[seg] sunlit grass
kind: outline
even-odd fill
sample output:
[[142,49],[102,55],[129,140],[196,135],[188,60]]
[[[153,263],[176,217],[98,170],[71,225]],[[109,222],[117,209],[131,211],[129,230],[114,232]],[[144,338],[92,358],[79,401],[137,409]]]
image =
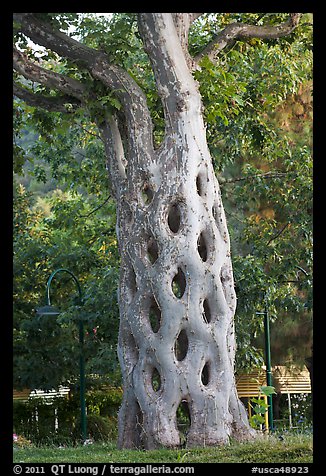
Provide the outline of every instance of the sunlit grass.
[[23,462],[28,463],[32,462],[89,463],[206,463],[216,463],[220,462],[241,463],[275,462],[284,463],[307,463],[312,462],[312,435],[286,435],[282,441],[276,436],[266,436],[252,442],[241,443],[233,442],[229,446],[216,447],[168,450],[164,449],[148,451],[140,450],[118,450],[115,443],[96,443],[92,445],[60,448],[54,446],[32,447],[14,450],[13,458],[16,463]]

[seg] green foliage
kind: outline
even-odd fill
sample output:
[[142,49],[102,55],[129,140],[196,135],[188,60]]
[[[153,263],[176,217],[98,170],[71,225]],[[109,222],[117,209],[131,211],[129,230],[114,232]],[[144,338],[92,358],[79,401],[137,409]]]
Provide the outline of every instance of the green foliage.
[[125,62],[129,56],[136,54],[140,45],[140,41],[136,34],[137,30],[137,15],[134,13],[114,13],[111,18],[102,17],[95,14],[84,14],[80,16],[79,24],[76,29],[76,33],[80,36],[83,42],[89,46],[106,52],[112,62],[125,66]]
[[254,428],[259,429],[265,422],[265,414],[267,413],[269,406],[265,401],[264,396],[267,397],[276,394],[274,386],[260,386],[260,393],[258,397],[254,397],[250,399],[250,403],[252,410],[254,413],[250,418],[250,423]]
[[[78,389],[73,389],[68,398],[60,397],[53,398],[45,402],[42,398],[37,398],[30,399],[26,402],[14,401],[13,414],[13,422],[14,432],[21,435],[22,441],[28,438],[34,444],[74,444],[80,441],[80,402]],[[103,386],[100,388],[87,390],[86,395],[87,419],[87,435],[95,441],[109,440],[114,441],[117,437],[117,414],[122,398],[122,391],[121,387],[109,386]],[[57,418],[58,428],[55,428],[55,419]]]
[[242,96],[245,90],[245,83],[238,80],[235,75],[230,72],[225,70],[221,65],[216,65],[205,56],[200,63],[200,71],[195,71],[195,78],[201,83],[201,92],[203,96],[205,108],[205,116],[208,124],[214,124],[217,129],[220,125],[228,126],[229,122],[234,115],[238,115],[244,103]]
[[[91,440],[95,442],[100,442],[115,441],[118,435],[118,431],[117,417],[105,417],[95,414],[91,414],[87,416],[87,429],[88,435]],[[75,432],[75,436],[76,442],[79,438],[80,420],[78,418],[76,422]]]
[[122,387],[106,386],[99,389],[89,390],[87,394],[87,406],[90,412],[97,415],[102,415],[115,416],[121,404],[122,400]]
[[215,65],[206,57],[201,60],[201,71],[196,71],[195,76],[200,84],[200,89],[205,107],[205,115],[207,123],[207,135],[209,146],[216,164],[217,171],[221,172],[248,152],[252,156],[259,154],[270,155],[270,148],[274,149],[273,145],[275,141],[275,124],[271,124],[270,113],[290,95],[296,93],[303,82],[312,78],[312,54],[310,50],[303,48],[301,42],[293,42],[284,52],[284,45],[285,39],[281,39],[275,45],[259,40],[252,45],[247,43],[237,42],[233,49],[221,55]]
[[[292,427],[297,431],[302,433],[311,430],[313,426],[313,415],[312,394],[306,394],[302,393],[300,394],[291,394],[291,413]],[[280,420],[274,420],[276,429],[281,431],[289,428],[289,408],[288,395],[282,393],[279,400],[280,416]]]
[[[207,57],[201,60],[201,69],[195,73],[204,102],[208,142],[221,187],[231,240],[232,257],[238,303],[236,316],[237,348],[237,369],[245,369],[263,364],[262,341],[263,320],[255,314],[267,304],[272,322],[276,321],[275,330],[272,323],[272,357],[275,364],[294,360],[302,365],[310,352],[312,327],[311,323],[312,289],[311,275],[312,257],[312,120],[311,93],[312,63],[311,40],[311,26],[305,24],[311,20],[308,14],[303,20],[304,25],[291,36],[274,41],[255,40],[247,42],[237,42],[227,53],[222,53],[214,65]],[[207,17],[206,32],[207,37],[233,20],[255,23],[259,14],[217,14]],[[285,20],[286,15],[264,14],[259,24]],[[310,276],[298,275],[297,265],[307,271]],[[199,18],[195,31],[198,41],[201,22]],[[288,347],[291,331],[294,337]],[[284,342],[284,327],[288,328]]]
[[15,386],[49,389],[70,381],[78,374],[79,350],[76,308],[73,301],[76,291],[73,281],[64,276],[55,279],[51,288],[51,300],[63,310],[62,314],[57,318],[35,316],[35,309],[43,304],[46,282],[51,272],[60,267],[65,267],[73,271],[80,280],[84,296],[84,304],[82,310],[85,325],[85,354],[87,371],[102,374],[113,370],[117,364],[115,348],[118,325],[118,310],[116,293],[119,261],[114,233],[115,217],[113,202],[108,202],[94,214],[94,202],[86,203],[80,194],[57,192],[43,201],[39,201],[33,206],[29,195],[20,185],[15,191],[14,214],[14,353]]
[[[50,113],[29,107],[30,112],[22,118],[24,130],[16,139],[16,150],[18,154],[15,158],[15,172],[21,174],[24,163],[28,160],[30,166],[23,169],[38,182],[48,183],[50,179],[55,180],[54,185],[60,184],[61,188],[87,193],[91,195],[98,195],[104,192],[107,188],[108,177],[105,165],[106,161],[103,144],[98,134],[98,130],[82,109],[75,114],[75,123],[57,113]],[[34,140],[28,139],[30,135]],[[111,101],[116,99],[112,96]]]
[[65,30],[68,30],[71,25],[76,25],[78,18],[78,14],[76,13],[36,13],[37,16],[40,20],[45,21],[50,24],[53,28]]
[[262,386],[261,385],[260,390],[262,394],[263,395],[267,396],[267,397],[273,394],[276,394],[275,389],[273,386]]

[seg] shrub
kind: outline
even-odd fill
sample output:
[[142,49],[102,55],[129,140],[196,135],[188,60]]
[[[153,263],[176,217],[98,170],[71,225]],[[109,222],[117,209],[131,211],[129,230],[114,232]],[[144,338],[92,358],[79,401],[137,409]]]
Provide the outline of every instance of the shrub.
[[[88,437],[92,439],[94,442],[101,441],[111,441],[117,439],[117,417],[109,416],[111,417],[104,417],[97,414],[88,414],[87,417],[87,431]],[[80,418],[77,418],[75,429],[73,435],[74,440],[77,441],[80,439]]]
[[14,433],[13,436],[13,447],[16,448],[24,448],[28,447],[32,445],[31,441],[21,435],[18,435]]
[[[80,398],[79,391],[70,392],[69,398],[55,398],[45,401],[41,398],[30,399],[26,402],[14,401],[13,414],[14,432],[31,439],[34,444],[47,444],[60,445],[78,441],[80,440]],[[92,439],[97,440],[117,439],[117,412],[122,400],[122,391],[121,387],[107,386],[97,389],[91,389],[87,391],[86,398],[88,431]]]

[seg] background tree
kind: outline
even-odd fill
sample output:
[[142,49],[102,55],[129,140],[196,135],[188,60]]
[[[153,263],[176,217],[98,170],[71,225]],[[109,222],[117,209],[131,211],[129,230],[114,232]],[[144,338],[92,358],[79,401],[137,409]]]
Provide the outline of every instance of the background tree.
[[[116,343],[118,323],[116,292],[118,273],[118,261],[116,242],[114,232],[115,213],[107,206],[106,213],[101,216],[99,211],[94,212],[81,196],[58,190],[48,198],[38,200],[35,204],[22,185],[15,187],[14,206],[14,380],[15,389],[21,387],[51,389],[63,385],[74,386],[79,377],[79,341],[77,320],[81,311],[86,322],[85,349],[86,369],[89,374],[105,375],[116,370]],[[79,277],[83,291],[84,303],[82,310],[77,311],[73,303],[76,291],[71,280],[62,279],[54,280],[51,289],[52,301],[61,308],[62,313],[57,320],[52,317],[35,315],[35,309],[44,303],[45,295],[45,282],[52,271],[62,266],[75,270]]]
[[[197,87],[189,72],[201,60],[201,69],[194,74],[199,81],[202,73],[217,78],[224,73],[226,85],[223,99],[211,113],[211,120],[218,116],[227,124],[229,100],[241,106],[241,88],[235,88],[232,74],[226,78],[223,64],[214,70],[210,61],[240,38],[260,37],[273,39],[290,33],[297,26],[299,15],[291,14],[289,19],[275,16],[276,26],[269,19],[257,18],[269,26],[246,25],[245,20],[258,20],[253,16],[234,18],[222,14],[220,24],[216,21],[217,31],[203,51],[195,52],[192,58],[187,50],[189,25],[198,14],[140,14],[138,32],[144,41],[154,69],[158,91],[148,95],[148,105],[158,104],[158,95],[163,103],[165,129],[162,133],[162,107],[154,115],[154,149],[152,142],[152,121],[144,94],[132,77],[146,89],[153,79],[149,80],[149,65],[128,69],[126,51],[139,46],[135,18],[131,15],[126,25],[124,41],[113,40],[118,20],[107,34],[102,35],[100,45],[97,25],[87,20],[81,23],[81,31],[91,32],[84,45],[56,31],[56,27],[67,28],[67,20],[77,22],[76,14],[55,15],[51,14],[16,14],[17,39],[22,44],[26,41],[21,33],[66,58],[51,68],[40,66],[18,50],[14,52],[16,71],[29,80],[39,82],[42,87],[32,93],[21,84],[15,87],[15,94],[31,104],[74,115],[77,120],[85,115],[85,109],[73,110],[82,105],[99,127],[109,159],[108,167],[112,189],[118,203],[118,226],[122,267],[120,290],[121,302],[120,360],[122,364],[125,382],[124,404],[120,412],[120,445],[127,446],[138,444],[140,438],[148,448],[159,444],[178,445],[179,437],[176,430],[176,408],[182,399],[187,400],[191,417],[188,444],[213,444],[226,441],[230,434],[240,438],[252,435],[243,410],[237,399],[233,376],[234,347],[233,316],[235,308],[227,229],[219,192],[207,147]],[[149,324],[153,333],[153,343],[144,346],[142,334],[147,335]],[[53,128],[46,114],[42,120],[49,135]],[[45,94],[46,88],[59,90],[65,95]],[[203,273],[204,288],[195,279]],[[201,348],[202,333],[209,350]],[[191,245],[189,251],[184,250],[184,243]],[[175,323],[171,321],[170,315],[178,316]],[[157,337],[163,337],[162,350]],[[161,383],[154,385],[154,375]],[[205,20],[201,26],[211,26]],[[91,49],[86,43],[101,50]]]

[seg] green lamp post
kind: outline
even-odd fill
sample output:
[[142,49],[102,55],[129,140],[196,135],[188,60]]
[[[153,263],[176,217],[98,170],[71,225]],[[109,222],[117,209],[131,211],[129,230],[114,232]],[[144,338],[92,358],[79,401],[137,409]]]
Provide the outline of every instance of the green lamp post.
[[[85,442],[87,438],[87,424],[86,415],[85,392],[85,372],[84,349],[84,326],[83,321],[80,317],[78,321],[80,353],[79,359],[80,369],[80,399],[81,421],[81,430],[82,440]],[[59,268],[51,273],[46,286],[46,305],[37,309],[36,311],[38,315],[45,316],[58,316],[61,312],[59,309],[51,305],[50,296],[50,289],[51,283],[55,275],[60,272],[68,273],[73,279],[78,289],[78,298],[77,305],[83,305],[81,287],[79,282],[75,275],[72,272],[65,268]]]
[[[257,315],[264,315],[264,329],[265,351],[266,376],[267,386],[273,386],[272,370],[271,361],[271,347],[270,330],[268,309],[267,302],[267,291],[264,296],[265,304],[265,308],[263,312],[256,312]],[[274,429],[273,414],[273,405],[272,394],[267,396],[268,406],[268,422],[270,430],[273,431]],[[301,267],[295,264],[295,268],[296,268],[308,277],[310,275]],[[294,282],[300,282],[298,280]]]
[[[271,348],[270,333],[269,316],[268,311],[267,304],[266,302],[264,312],[256,312],[257,315],[264,315],[264,328],[265,350],[266,377],[267,386],[273,386],[272,370],[271,361]],[[272,394],[267,396],[268,408],[268,423],[270,431],[274,431],[273,412],[273,405]]]

